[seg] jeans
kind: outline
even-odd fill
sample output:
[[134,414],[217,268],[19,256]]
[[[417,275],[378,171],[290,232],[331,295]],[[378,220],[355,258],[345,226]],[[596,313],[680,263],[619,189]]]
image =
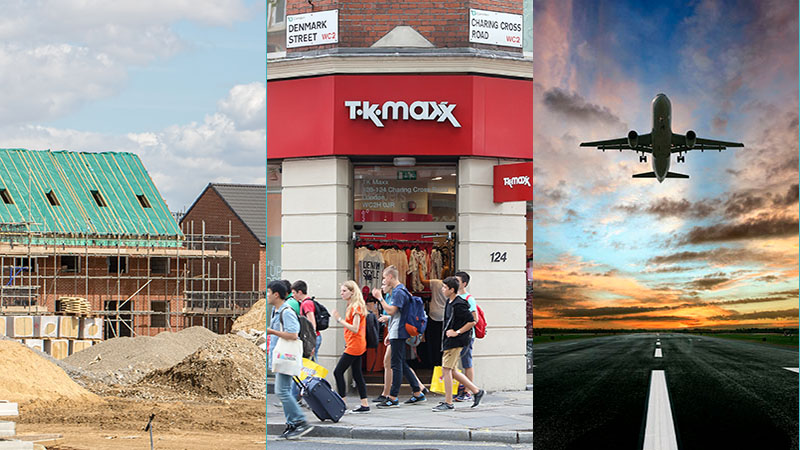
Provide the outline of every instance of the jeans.
[[391,351],[392,382],[389,396],[397,398],[403,378],[404,376],[412,388],[412,392],[417,393],[421,391],[420,387],[405,358],[406,353],[405,346],[405,339],[390,339]]
[[344,377],[344,372],[349,368],[351,368],[351,372],[358,389],[360,399],[367,399],[366,385],[362,373],[362,357],[364,354],[358,356],[354,356],[346,353],[343,353],[334,371],[334,375],[336,382],[338,394],[343,398],[346,397],[347,387]]
[[318,362],[319,351],[321,344],[321,335],[317,335],[316,337],[316,341],[315,352],[311,360],[315,362]]
[[463,348],[460,354],[461,361],[463,369],[468,369],[473,367],[473,363],[472,350],[475,338],[473,337],[468,345]]
[[305,416],[297,402],[296,398],[291,391],[291,387],[294,383],[291,376],[279,373],[276,372],[275,389],[281,401],[287,424],[297,425],[305,421]]

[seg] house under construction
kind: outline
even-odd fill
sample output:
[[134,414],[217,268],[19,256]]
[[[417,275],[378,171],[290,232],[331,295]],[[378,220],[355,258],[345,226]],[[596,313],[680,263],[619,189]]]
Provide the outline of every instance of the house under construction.
[[234,318],[243,313],[263,294],[257,291],[239,292],[235,291],[236,263],[231,257],[231,247],[237,244],[237,236],[228,233],[206,234],[202,223],[193,223],[190,230],[181,230],[138,157],[130,153],[96,153],[15,149],[0,149],[0,315],[28,315],[51,314],[58,310],[59,298],[82,297],[90,301],[92,315],[105,317],[104,337],[147,335],[201,324],[217,332],[228,331]]

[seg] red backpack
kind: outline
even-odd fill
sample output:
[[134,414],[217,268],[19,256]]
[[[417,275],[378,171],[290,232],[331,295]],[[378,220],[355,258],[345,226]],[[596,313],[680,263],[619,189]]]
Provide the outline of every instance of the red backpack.
[[[485,337],[486,333],[486,328],[487,324],[485,318],[485,316],[481,308],[476,303],[476,307],[478,314],[478,321],[474,328],[475,332],[475,338],[481,339]],[[466,297],[467,301],[471,296],[471,293]]]

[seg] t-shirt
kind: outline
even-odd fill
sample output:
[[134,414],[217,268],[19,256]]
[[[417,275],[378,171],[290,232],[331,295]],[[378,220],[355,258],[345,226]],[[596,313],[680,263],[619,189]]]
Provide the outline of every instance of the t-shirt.
[[[300,305],[301,315],[306,316],[310,312],[315,312],[315,307],[314,303],[311,299],[311,297],[307,297]],[[317,330],[315,335],[319,336],[320,332]],[[316,321],[316,315],[315,318]]]
[[397,306],[398,308],[397,312],[391,316],[389,324],[389,339],[407,339],[409,336],[404,327],[401,326],[402,322],[402,310],[407,305],[409,298],[402,284],[398,284],[392,291],[391,296],[392,306]]
[[345,342],[346,346],[344,352],[349,355],[355,356],[359,356],[365,353],[366,349],[366,318],[360,308],[350,308],[347,313],[345,319],[348,323],[353,324],[355,315],[358,314],[360,318],[358,333],[354,333],[345,327]]
[[445,307],[448,300],[442,291],[442,287],[443,283],[442,280],[436,279],[430,279],[431,301],[429,308],[429,315],[431,320],[439,322],[444,320]]
[[[291,333],[300,333],[300,326],[298,318],[292,311],[288,304],[285,301],[282,306],[273,312],[270,324],[270,328],[274,330],[285,331]],[[269,335],[270,341],[269,347],[270,351],[276,347],[279,338],[275,335]],[[267,358],[271,370],[271,357]],[[281,326],[281,313],[283,318],[283,329]]]
[[382,283],[382,276],[385,265],[384,258],[380,251],[373,250],[367,252],[362,255],[360,260],[357,261],[357,281],[360,286],[369,286],[371,291],[371,289],[380,288]]
[[467,301],[469,305],[469,310],[472,314],[473,313],[477,311],[477,306],[475,298],[470,293],[465,291],[465,293],[463,294],[458,294]]
[[298,301],[292,296],[288,296],[290,297],[287,297],[286,302],[299,316],[300,314],[300,305]]

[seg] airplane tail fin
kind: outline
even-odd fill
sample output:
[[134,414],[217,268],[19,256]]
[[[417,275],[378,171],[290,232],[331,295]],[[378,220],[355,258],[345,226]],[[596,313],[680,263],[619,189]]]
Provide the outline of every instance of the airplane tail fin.
[[634,174],[632,177],[633,178],[656,178],[656,176],[654,172],[647,172],[645,173]]
[[688,179],[689,177],[688,175],[670,172],[668,172],[666,176],[666,178],[681,178]]

